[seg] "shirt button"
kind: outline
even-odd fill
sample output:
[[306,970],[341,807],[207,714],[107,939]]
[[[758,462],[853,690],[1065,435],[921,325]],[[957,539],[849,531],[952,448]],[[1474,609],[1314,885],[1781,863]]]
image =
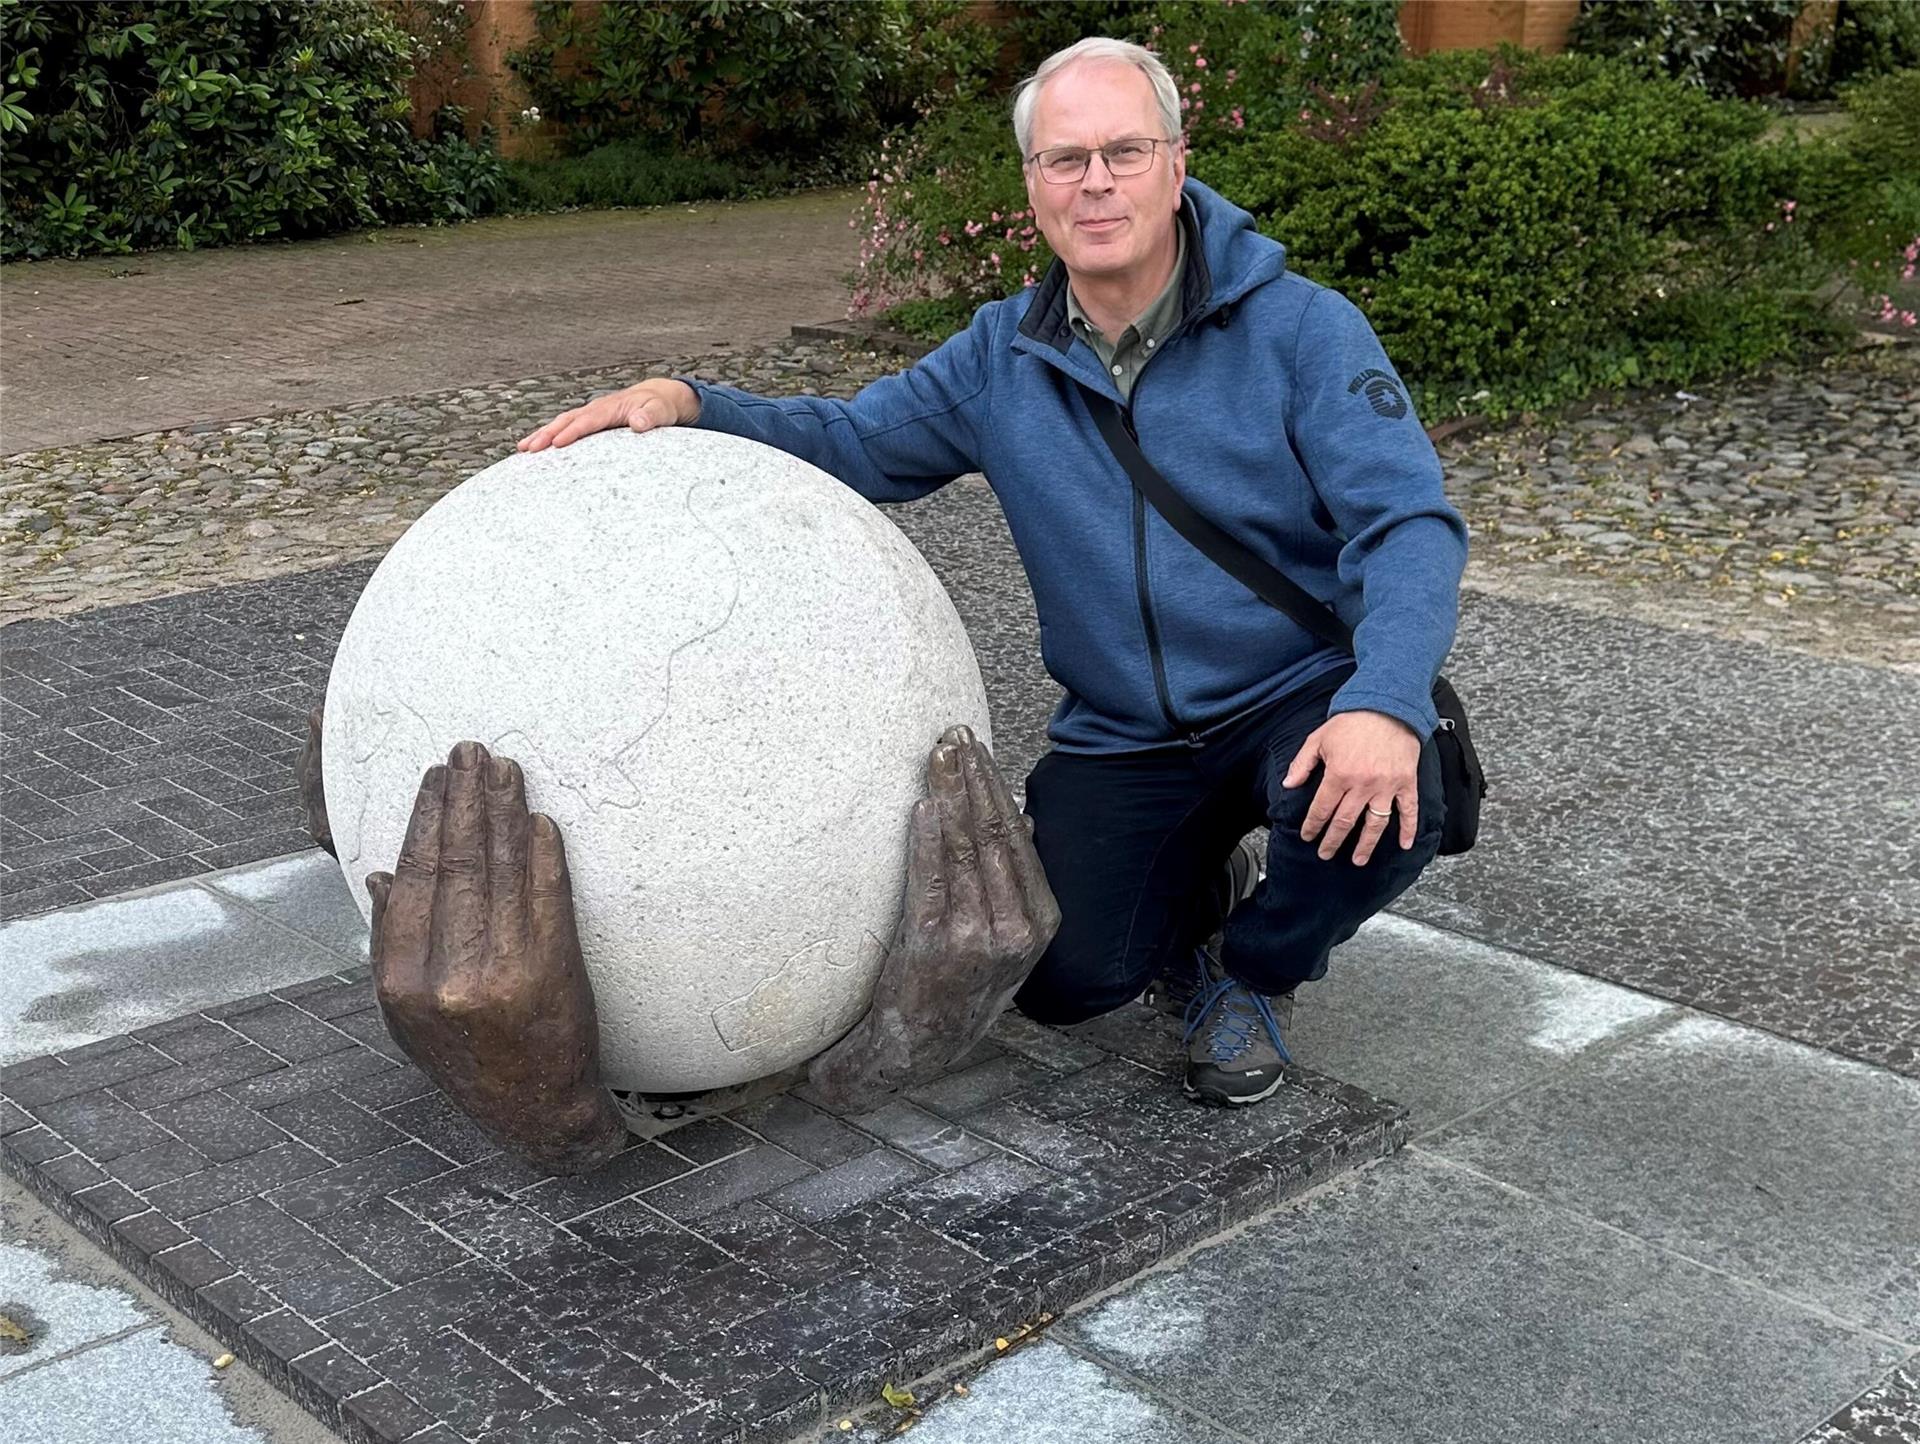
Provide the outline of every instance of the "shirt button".
[[1145,342],[1147,349],[1152,349],[1155,345],[1154,339],[1150,338]]
[[1122,374],[1123,368],[1119,365],[1114,365],[1111,369],[1113,375],[1118,376]]

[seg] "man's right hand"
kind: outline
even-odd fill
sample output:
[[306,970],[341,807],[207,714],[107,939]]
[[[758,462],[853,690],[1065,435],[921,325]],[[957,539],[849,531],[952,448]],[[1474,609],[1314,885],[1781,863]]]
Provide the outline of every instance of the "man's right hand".
[[660,427],[693,424],[701,414],[698,396],[686,383],[667,378],[653,378],[596,398],[580,407],[565,412],[518,441],[516,449],[521,452],[534,452],[553,446],[562,447],[594,433],[623,426],[640,433]]

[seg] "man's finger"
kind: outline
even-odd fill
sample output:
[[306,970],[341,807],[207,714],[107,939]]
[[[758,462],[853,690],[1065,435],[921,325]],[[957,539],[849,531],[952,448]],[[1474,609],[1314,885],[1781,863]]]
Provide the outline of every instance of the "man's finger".
[[672,409],[663,398],[648,396],[630,413],[627,423],[630,429],[637,433],[645,432],[662,425],[670,424],[673,418]]
[[1319,844],[1318,855],[1322,860],[1331,860],[1344,844],[1361,817],[1364,807],[1364,794],[1349,791],[1342,798],[1333,815]]
[[1395,801],[1399,814],[1399,840],[1403,850],[1412,849],[1418,830],[1419,804],[1417,784],[1409,780],[1397,794]]
[[1282,782],[1283,787],[1290,789],[1297,787],[1306,782],[1321,759],[1320,742],[1322,729],[1317,729],[1307,737],[1289,765]]
[[554,434],[568,422],[576,413],[576,409],[570,409],[532,432],[518,443],[518,449],[526,451],[535,451],[544,449],[551,444]]
[[1333,816],[1346,792],[1346,785],[1323,774],[1321,782],[1308,809],[1302,825],[1301,836],[1303,841],[1312,842]]
[[1356,866],[1364,865],[1372,856],[1391,819],[1390,808],[1382,811],[1376,811],[1378,800],[1366,806],[1363,815],[1363,823],[1354,849],[1353,862]]
[[603,425],[582,410],[553,437],[553,446],[564,447],[579,439],[604,429]]

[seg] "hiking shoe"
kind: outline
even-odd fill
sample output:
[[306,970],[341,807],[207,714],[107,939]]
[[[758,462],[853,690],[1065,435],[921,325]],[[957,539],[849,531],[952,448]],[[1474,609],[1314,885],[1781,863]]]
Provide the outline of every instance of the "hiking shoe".
[[[1216,931],[1198,951],[1196,966],[1190,969],[1173,966],[1152,981],[1139,1000],[1163,1014],[1185,1018],[1191,1000],[1211,983],[1226,976],[1220,960],[1224,931]],[[1244,837],[1236,846],[1226,864],[1230,885],[1228,913],[1254,894],[1262,875],[1258,845]]]
[[1184,1091],[1198,1102],[1226,1105],[1253,1104],[1271,1095],[1282,1082],[1284,1065],[1292,1061],[1284,1040],[1293,1013],[1293,992],[1270,995],[1255,992],[1234,978],[1223,977],[1211,982],[1188,1006],[1186,1029],[1188,1056]]

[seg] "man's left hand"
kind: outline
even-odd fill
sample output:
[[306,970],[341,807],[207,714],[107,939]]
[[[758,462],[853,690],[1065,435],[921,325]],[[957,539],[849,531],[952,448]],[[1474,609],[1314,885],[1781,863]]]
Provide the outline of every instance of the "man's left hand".
[[1354,865],[1365,865],[1397,811],[1400,846],[1412,848],[1418,825],[1418,766],[1422,745],[1416,733],[1403,722],[1378,712],[1356,711],[1337,714],[1309,735],[1289,766],[1282,785],[1292,789],[1308,782],[1317,764],[1324,766],[1324,775],[1308,811],[1300,836],[1309,843],[1320,837],[1319,858],[1329,860],[1335,856],[1357,824],[1361,824],[1353,854]]

